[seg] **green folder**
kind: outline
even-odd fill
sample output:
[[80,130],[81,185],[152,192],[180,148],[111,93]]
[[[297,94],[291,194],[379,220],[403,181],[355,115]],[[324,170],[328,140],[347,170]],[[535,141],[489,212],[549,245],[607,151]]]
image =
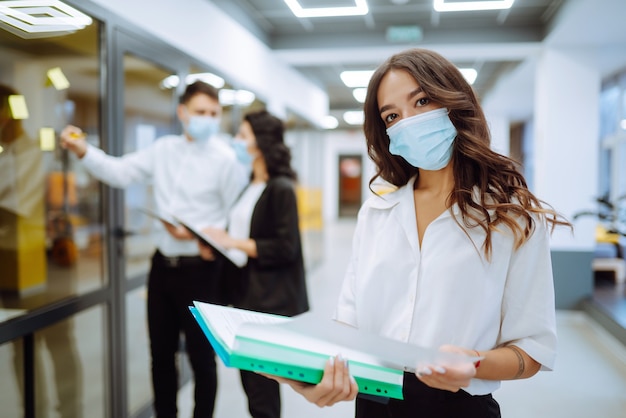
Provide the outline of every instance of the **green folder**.
[[[314,325],[319,319],[306,314],[292,318],[275,315],[254,312],[195,301],[190,310],[204,332],[217,354],[226,366],[251,371],[255,371],[315,384],[321,380],[325,364],[331,356],[341,354],[348,359],[351,374],[355,379],[361,393],[399,399],[403,399],[402,388],[404,370],[400,368],[396,369],[377,364],[376,359],[366,354],[353,353],[347,348],[340,350],[331,344],[330,348],[316,336],[311,336],[311,328],[320,328]],[[336,324],[342,332],[344,326],[328,320],[319,320],[325,329],[329,325]]]

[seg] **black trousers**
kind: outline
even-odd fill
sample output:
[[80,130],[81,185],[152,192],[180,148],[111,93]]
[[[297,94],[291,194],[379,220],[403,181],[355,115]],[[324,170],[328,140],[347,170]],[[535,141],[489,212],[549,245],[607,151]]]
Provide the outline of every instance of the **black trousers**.
[[358,396],[356,402],[356,418],[501,418],[500,409],[498,404],[491,395],[473,396],[462,390],[455,393],[431,388],[420,382],[413,373],[404,373],[403,400],[389,399],[384,403],[383,398]]
[[248,399],[248,409],[252,418],[280,418],[281,410],[281,404],[280,391],[278,382],[272,380],[253,372],[240,370],[240,374],[241,382]]
[[177,414],[178,371],[176,363],[176,354],[179,348],[180,334],[184,333],[186,350],[194,374],[195,390],[194,418],[209,418],[213,416],[217,386],[217,378],[215,354],[210,344],[190,312],[189,307],[195,300],[212,303],[219,303],[218,281],[221,274],[221,261],[209,262],[196,257],[166,258],[157,251],[153,257],[151,269],[148,280],[148,296],[147,307],[152,365],[152,379],[155,414],[157,418],[175,418]]

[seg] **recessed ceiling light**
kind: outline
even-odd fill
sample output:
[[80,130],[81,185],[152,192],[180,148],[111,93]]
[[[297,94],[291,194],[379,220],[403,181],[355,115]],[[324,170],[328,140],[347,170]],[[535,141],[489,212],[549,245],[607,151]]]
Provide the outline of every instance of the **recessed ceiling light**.
[[[223,78],[216,75],[212,73],[196,73],[190,74],[185,78],[185,82],[187,85],[199,80],[207,83],[219,89],[225,85],[225,81]],[[174,88],[178,86],[180,82],[179,75],[170,75],[161,81],[160,87],[164,89],[169,89]]]
[[362,125],[364,121],[364,113],[361,109],[357,111],[348,111],[344,112],[343,117],[344,121],[349,124],[352,125]]
[[335,129],[338,125],[338,121],[335,117],[331,115],[327,115],[322,119],[321,124],[322,128],[325,129]]
[[232,105],[247,106],[254,102],[255,98],[255,94],[249,91],[243,90],[221,89],[219,92],[219,100],[221,105],[226,106]]
[[225,80],[221,77],[209,72],[204,73],[193,73],[186,76],[185,83],[190,84],[199,80],[207,83],[212,85],[217,88],[222,88],[225,84]]
[[366,15],[369,10],[366,0],[355,0],[355,6],[345,7],[325,7],[303,8],[297,0],[284,0],[284,1],[294,14],[299,18],[322,17],[351,16],[357,16]]
[[25,39],[55,36],[72,33],[93,23],[91,18],[59,0],[22,0],[18,1],[0,1],[0,26],[10,32]]
[[459,1],[433,0],[433,4],[434,10],[440,12],[463,11],[491,10],[508,9],[512,7],[514,0],[494,0],[472,1]]
[[354,98],[360,103],[364,103],[367,93],[367,88],[363,87],[358,87],[360,88],[355,88],[352,93]]
[[357,87],[366,87],[368,84],[370,79],[374,72],[375,71],[365,71],[360,70],[356,71],[345,71],[341,72],[340,77],[344,84],[348,87],[354,88]]

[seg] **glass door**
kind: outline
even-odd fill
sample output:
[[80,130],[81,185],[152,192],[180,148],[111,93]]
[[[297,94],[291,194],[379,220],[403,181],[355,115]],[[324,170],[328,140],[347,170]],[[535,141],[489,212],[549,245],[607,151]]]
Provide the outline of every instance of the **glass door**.
[[338,188],[339,196],[338,200],[339,204],[339,208],[338,212],[340,217],[355,217],[361,205],[362,171],[362,155],[340,155],[338,164],[339,166],[339,186]]
[[[141,152],[149,147],[163,135],[175,133],[175,89],[162,89],[159,85],[173,73],[154,63],[141,58],[131,53],[125,53],[123,58],[124,76],[124,153]],[[152,401],[151,387],[149,342],[147,330],[146,305],[146,288],[143,284],[137,287],[130,285],[126,297],[126,317],[129,409],[132,414]],[[148,183],[130,185],[124,193],[126,280],[144,282],[149,270],[151,258],[155,250],[154,236],[156,221],[145,213],[145,209],[155,211],[152,184]]]

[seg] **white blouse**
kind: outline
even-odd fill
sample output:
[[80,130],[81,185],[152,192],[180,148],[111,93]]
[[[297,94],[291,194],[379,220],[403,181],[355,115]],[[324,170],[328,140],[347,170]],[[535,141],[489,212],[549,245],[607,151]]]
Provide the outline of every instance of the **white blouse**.
[[[250,237],[250,227],[252,215],[258,200],[266,187],[266,182],[260,182],[258,183],[250,183],[234,205],[229,215],[229,220],[228,231],[230,236],[237,239],[246,239]],[[232,249],[228,250],[230,256],[242,261],[244,265],[248,257],[246,253],[238,249]]]
[[[544,370],[553,368],[556,354],[556,330],[553,281],[548,231],[544,222],[536,221],[534,234],[516,251],[513,234],[501,225],[501,231],[492,233],[492,253],[490,262],[485,259],[482,246],[485,235],[481,228],[462,229],[447,210],[427,226],[420,249],[418,242],[412,180],[406,186],[383,196],[374,196],[366,201],[360,211],[354,236],[352,255],[344,281],[335,314],[335,319],[386,337],[420,346],[436,348],[446,343],[471,349],[487,350],[513,342],[541,364]],[[491,393],[501,385],[499,381],[473,379],[466,391],[474,395]],[[456,205],[453,210],[460,220],[460,213]]]

